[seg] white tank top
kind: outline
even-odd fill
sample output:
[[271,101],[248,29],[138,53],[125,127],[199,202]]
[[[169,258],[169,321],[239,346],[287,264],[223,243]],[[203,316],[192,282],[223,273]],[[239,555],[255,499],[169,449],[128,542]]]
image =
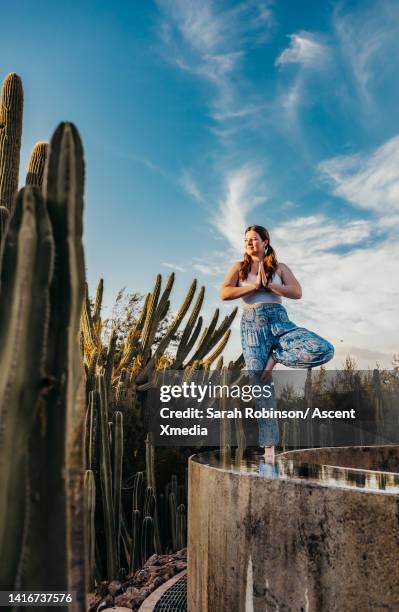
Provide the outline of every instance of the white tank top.
[[[282,304],[282,297],[274,293],[263,288],[262,288],[255,292],[241,297],[244,306],[248,305],[251,306],[260,304],[271,303],[275,303]],[[247,279],[244,281],[238,280],[238,286],[243,286],[255,282],[258,274],[250,274],[249,272]],[[276,272],[271,279],[271,283],[282,286],[283,284],[280,275]]]

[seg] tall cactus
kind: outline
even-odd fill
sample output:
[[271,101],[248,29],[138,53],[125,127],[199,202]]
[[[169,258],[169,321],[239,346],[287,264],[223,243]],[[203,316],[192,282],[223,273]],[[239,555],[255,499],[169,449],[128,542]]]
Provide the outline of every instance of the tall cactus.
[[52,137],[43,198],[37,188],[28,186],[20,192],[4,241],[1,258],[0,315],[0,420],[1,426],[0,449],[0,476],[3,486],[0,492],[0,554],[7,559],[6,570],[1,577],[2,588],[39,589],[43,587],[75,591],[79,598],[68,609],[78,611],[85,609],[86,576],[83,507],[83,456],[82,431],[85,399],[82,363],[78,340],[80,314],[84,291],[84,259],[82,241],[83,190],[83,150],[77,130],[72,124],[62,123]]
[[[72,124],[64,123],[57,128],[51,141],[44,192],[55,243],[55,264],[50,286],[50,312],[46,362],[46,371],[51,378],[52,383],[43,403],[43,411],[47,424],[46,432],[40,432],[38,423],[32,445],[32,471],[36,481],[36,497],[39,501],[32,505],[32,518],[28,541],[28,548],[47,550],[47,560],[35,567],[28,561],[26,584],[51,584],[65,580],[67,587],[80,593],[85,593],[83,505],[82,501],[83,479],[82,429],[84,405],[83,374],[78,342],[79,321],[84,289],[84,259],[82,241],[83,193],[84,167],[82,146],[76,129]],[[66,542],[66,550],[59,546],[57,564],[49,551],[54,549],[54,539]],[[40,473],[46,465],[48,472],[48,482],[43,482]],[[85,605],[82,599],[78,605]]]
[[108,408],[106,392],[105,375],[101,372],[97,377],[97,390],[99,405],[100,443],[100,471],[103,511],[105,526],[105,530],[107,554],[107,573],[110,580],[116,577],[117,565],[117,548],[115,528],[115,519],[112,495],[112,484],[111,461],[107,421],[108,415]]
[[116,411],[113,415],[113,424],[114,438],[112,448],[113,446],[113,496],[114,518],[115,527],[117,566],[119,569],[120,565],[120,549],[121,527],[121,514],[122,510],[121,503],[122,474],[123,452],[123,416],[120,411]]
[[0,111],[0,207],[4,207],[11,213],[14,206],[14,199],[17,194],[22,130],[23,102],[23,91],[21,78],[16,73],[10,73],[5,78],[2,89]]
[[35,189],[29,187],[20,192],[14,213],[4,239],[1,261],[0,312],[0,480],[2,484],[0,491],[0,555],[7,561],[0,575],[0,589],[11,588],[15,585],[23,542],[22,537],[26,515],[26,496],[28,457],[28,440],[33,410],[46,383],[44,376],[45,346],[48,332],[49,282],[52,270],[54,245],[48,215],[41,196]]
[[85,472],[84,483],[84,494],[85,514],[87,541],[86,570],[88,586],[90,590],[94,588],[95,574],[95,494],[95,478],[93,473],[90,469]]

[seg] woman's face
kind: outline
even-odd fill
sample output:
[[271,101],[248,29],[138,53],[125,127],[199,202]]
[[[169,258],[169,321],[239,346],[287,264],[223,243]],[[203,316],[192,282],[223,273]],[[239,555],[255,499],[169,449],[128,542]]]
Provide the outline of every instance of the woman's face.
[[245,235],[244,244],[245,252],[249,255],[253,255],[253,256],[257,255],[262,256],[266,247],[268,243],[268,240],[262,240],[258,233],[254,230],[249,230]]

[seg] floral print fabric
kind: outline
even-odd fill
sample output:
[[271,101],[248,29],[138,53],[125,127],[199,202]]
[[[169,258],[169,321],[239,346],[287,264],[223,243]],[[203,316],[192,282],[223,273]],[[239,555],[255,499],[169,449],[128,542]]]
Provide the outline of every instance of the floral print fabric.
[[[334,348],[332,344],[317,334],[304,328],[298,326],[290,320],[284,307],[280,304],[264,304],[256,307],[245,309],[242,316],[240,329],[242,346],[246,367],[252,384],[265,384],[260,381],[260,376],[271,354],[277,362],[291,368],[310,368],[322,365],[332,359],[334,352]],[[259,419],[259,446],[275,446],[279,441],[279,430],[277,420],[273,419]],[[255,400],[256,409],[275,407],[275,399],[274,394],[270,399],[260,398]],[[271,379],[266,383],[271,385]]]

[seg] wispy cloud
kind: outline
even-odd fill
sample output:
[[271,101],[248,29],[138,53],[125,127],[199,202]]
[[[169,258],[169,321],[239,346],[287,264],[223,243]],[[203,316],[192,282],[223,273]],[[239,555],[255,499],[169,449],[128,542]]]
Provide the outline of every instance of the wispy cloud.
[[[340,223],[321,214],[302,217],[298,217],[283,224],[277,229],[275,233],[278,239],[284,242],[289,250],[289,254],[293,260],[300,259],[303,254],[301,249],[304,244],[309,244],[312,248],[312,253],[315,257],[317,253],[330,251],[335,248],[350,245],[355,245],[367,239],[370,235],[370,222],[365,220],[349,220]],[[301,237],[300,240],[293,240],[291,245],[291,238],[297,236],[299,233]]]
[[230,246],[238,253],[242,253],[243,247],[243,231],[249,222],[248,215],[257,206],[266,201],[267,197],[264,186],[261,180],[262,174],[258,166],[251,164],[247,164],[236,170],[227,172],[225,177],[224,194],[219,203],[217,213],[212,216],[211,221]]
[[[181,69],[189,72],[212,84],[216,95],[212,100],[212,113],[215,120],[220,121],[234,117],[242,117],[243,109],[237,90],[234,77],[248,49],[265,41],[269,33],[273,19],[269,0],[245,0],[229,8],[224,8],[210,0],[204,0],[200,3],[193,0],[156,0],[162,15],[160,34],[172,60]],[[253,105],[244,105],[249,113],[253,112]]]
[[361,4],[361,10],[349,12],[344,3],[337,4],[333,14],[333,28],[343,64],[348,67],[352,75],[357,93],[357,98],[360,98],[365,108],[369,107],[373,101],[373,87],[388,53],[391,61],[395,61],[399,46],[399,7],[397,3],[388,1]]
[[290,43],[288,47],[277,57],[275,64],[277,66],[282,66],[286,64],[298,64],[310,68],[319,68],[323,67],[328,57],[326,46],[317,38],[315,34],[302,31],[298,33],[289,35]]
[[193,199],[202,204],[206,202],[196,182],[190,173],[186,169],[182,175],[180,179],[180,184],[182,187]]
[[177,264],[166,262],[162,262],[162,266],[176,270],[181,272],[185,272],[186,270],[186,268],[185,267],[180,265],[181,264]]
[[[298,114],[301,107],[314,102],[313,96],[309,96],[309,88],[316,74],[318,79],[323,78],[326,73],[326,69],[331,61],[331,51],[326,41],[326,37],[312,32],[301,31],[288,35],[290,43],[278,56],[275,61],[275,65],[281,73],[281,83],[274,104],[275,112],[283,115],[284,122],[290,131],[299,129],[299,119]],[[291,65],[293,69],[286,76],[284,69]],[[302,142],[304,138],[302,134],[300,139]]]
[[194,269],[202,274],[202,275],[207,276],[215,276],[219,274],[219,268],[216,269],[212,267],[207,264],[202,264],[197,262],[192,264],[193,269]]
[[378,148],[370,155],[363,155],[341,156],[326,160],[319,164],[319,170],[322,176],[331,184],[334,194],[361,208],[377,212],[380,216],[392,214],[399,211],[399,134],[389,140]]

